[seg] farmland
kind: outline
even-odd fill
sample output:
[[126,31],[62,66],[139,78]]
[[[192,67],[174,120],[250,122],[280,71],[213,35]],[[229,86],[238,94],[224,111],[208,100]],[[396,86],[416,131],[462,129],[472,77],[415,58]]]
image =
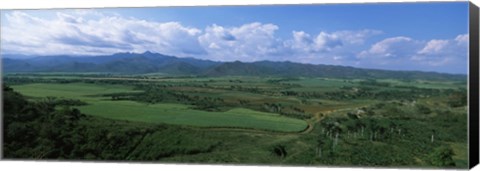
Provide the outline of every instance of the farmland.
[[253,110],[239,108],[230,110],[225,112],[209,112],[189,109],[189,106],[178,104],[144,104],[132,101],[114,101],[102,100],[101,94],[137,92],[128,87],[107,85],[81,84],[73,83],[75,84],[31,84],[16,86],[12,86],[27,96],[36,97],[56,97],[70,99],[80,99],[90,104],[78,108],[86,114],[114,119],[127,120],[142,122],[162,123],[199,126],[214,127],[235,127],[287,131],[300,131],[306,128],[306,124],[304,121],[278,116],[278,114],[252,111]]
[[[7,134],[6,158],[89,159],[177,162],[302,165],[394,166],[405,167],[448,167],[465,168],[467,163],[467,135],[466,82],[456,80],[448,81],[413,79],[358,79],[311,77],[247,76],[170,76],[163,74],[53,73],[19,73],[3,75],[7,103],[10,107],[7,119],[13,123],[5,130],[12,132]],[[8,138],[17,131],[30,131],[44,137],[39,138],[34,135]],[[14,113],[20,111],[33,113],[29,120],[22,120]],[[30,141],[38,144],[24,144],[24,150],[16,146]],[[52,132],[48,127],[61,129],[66,131]],[[48,148],[56,148],[60,151],[49,152]]]

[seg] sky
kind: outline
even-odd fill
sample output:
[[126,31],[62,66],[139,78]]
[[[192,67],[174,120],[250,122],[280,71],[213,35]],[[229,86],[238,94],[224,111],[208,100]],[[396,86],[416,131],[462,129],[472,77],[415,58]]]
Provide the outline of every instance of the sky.
[[217,61],[241,61],[248,62],[265,60],[276,61],[289,61],[302,63],[340,65],[367,68],[395,70],[416,70],[467,74],[468,50],[468,2],[440,2],[436,3],[389,3],[353,4],[291,5],[181,7],[136,8],[113,8],[46,10],[1,10],[0,50],[2,54],[18,54],[42,56],[47,55],[105,55],[122,52],[142,53],[148,51],[181,57],[192,57]]

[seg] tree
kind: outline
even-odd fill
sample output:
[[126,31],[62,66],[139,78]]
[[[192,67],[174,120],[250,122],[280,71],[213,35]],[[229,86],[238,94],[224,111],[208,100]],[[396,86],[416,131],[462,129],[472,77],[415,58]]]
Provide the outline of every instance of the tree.
[[287,148],[283,145],[275,145],[273,149],[273,153],[278,156],[282,158],[285,158],[287,154],[286,149]]
[[375,137],[378,126],[377,124],[377,120],[376,120],[372,118],[368,118],[366,121],[365,126],[366,124],[367,130],[370,130],[370,141],[376,140],[374,139],[377,137]]
[[455,166],[455,162],[454,162],[452,157],[454,154],[454,153],[451,147],[447,146],[442,146],[437,148],[436,148],[430,156],[431,163],[436,166],[445,167],[450,167]]
[[317,139],[317,150],[316,152],[319,158],[323,157],[322,156],[322,148],[325,143],[325,142],[327,138],[323,133],[322,135],[320,135]]
[[430,114],[432,111],[426,106],[421,104],[417,104],[417,106],[416,106],[418,111],[423,114]]

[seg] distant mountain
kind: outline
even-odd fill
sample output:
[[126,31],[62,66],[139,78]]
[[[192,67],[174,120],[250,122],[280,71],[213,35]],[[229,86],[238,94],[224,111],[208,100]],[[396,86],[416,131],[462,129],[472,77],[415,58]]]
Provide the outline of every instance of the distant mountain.
[[339,66],[318,64],[318,65],[288,62],[258,61],[260,62],[245,63],[236,61],[234,62],[227,62],[212,68],[206,71],[205,74],[211,76],[220,76],[235,75],[240,76],[244,75],[253,76],[282,76],[293,77],[297,76],[314,77],[337,78],[359,78],[363,79],[374,78],[380,78],[385,79],[389,78],[404,79],[414,79],[437,80],[465,80],[467,79],[466,75],[460,74],[449,74],[433,72],[413,71],[394,71],[374,69],[364,69],[345,66]]
[[101,56],[67,56],[63,55],[57,56],[40,56],[23,59],[5,58],[3,60],[3,71],[6,72],[87,72],[105,72],[120,73],[135,74],[142,73],[163,72],[168,74],[187,75],[200,73],[207,68],[211,67],[220,63],[211,61],[191,58],[180,58],[156,53],[152,53],[147,51],[147,52],[141,54],[133,53],[119,53],[111,55]]
[[243,75],[260,76],[264,75],[281,76],[296,76],[319,77],[331,77],[336,78],[359,77],[365,77],[369,76],[367,72],[363,69],[359,69],[351,67],[340,66],[326,65],[321,65],[305,64],[289,62],[282,62],[262,61],[250,63],[244,63],[237,61],[233,62],[228,62],[211,69],[205,73],[208,75],[214,76],[231,75]]
[[386,78],[409,79],[444,80],[466,80],[466,75],[458,74],[448,74],[432,72],[410,71],[395,71],[372,69],[363,69],[345,66],[303,64],[286,61],[286,62],[259,61],[255,62],[218,62],[193,58],[182,58],[155,53],[148,51],[144,53],[119,53],[111,55],[99,56],[42,56],[18,59],[10,58],[7,54],[2,60],[4,72],[103,72],[133,74],[152,73],[162,73],[174,75],[224,76],[279,76],[294,77],[298,76],[311,77],[342,78]]
[[15,59],[5,58],[3,59],[2,60],[2,68],[3,72],[14,71],[35,71],[35,66],[32,66],[30,63],[23,60]]

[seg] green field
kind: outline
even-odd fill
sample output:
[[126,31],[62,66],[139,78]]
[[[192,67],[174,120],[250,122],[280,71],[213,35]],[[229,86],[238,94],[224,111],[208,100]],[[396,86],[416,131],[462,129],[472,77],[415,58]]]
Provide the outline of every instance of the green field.
[[243,128],[291,132],[296,132],[304,130],[307,126],[306,122],[301,120],[286,117],[271,113],[254,111],[249,109],[239,108],[229,110],[225,112],[209,112],[197,110],[192,110],[188,105],[174,104],[155,104],[151,105],[130,101],[110,101],[97,95],[123,92],[137,92],[126,86],[99,85],[80,83],[74,83],[72,84],[30,84],[14,86],[12,87],[27,96],[36,97],[55,97],[82,100],[90,104],[89,105],[78,107],[86,114],[115,119],[154,123],[162,123],[184,125],[210,127],[220,127]]
[[266,77],[244,76],[208,77],[194,76],[171,76],[160,74],[130,75],[114,75],[99,73],[25,73],[4,75],[5,88],[6,152],[7,158],[102,160],[160,161],[165,162],[251,164],[263,164],[331,166],[451,168],[464,168],[468,165],[467,130],[467,89],[464,81],[446,80],[442,81],[390,79],[340,79],[309,77]]
[[37,83],[35,84],[29,84],[14,86],[13,87],[27,96],[36,97],[52,97],[65,98],[85,100],[85,101],[89,102],[101,100],[98,95],[114,93],[127,92],[139,92],[132,89],[132,87],[117,85],[96,85],[84,83],[62,84],[49,84]]
[[209,112],[189,109],[189,106],[176,104],[158,104],[148,105],[130,101],[117,101],[113,102],[109,101],[103,101],[87,106],[80,107],[80,109],[87,114],[115,119],[154,123],[162,123],[197,126],[211,127],[251,128],[255,129],[279,131],[292,132],[297,132],[305,129],[307,125],[305,121],[280,116],[276,114],[254,111],[249,109],[239,108],[234,109],[223,112]]

